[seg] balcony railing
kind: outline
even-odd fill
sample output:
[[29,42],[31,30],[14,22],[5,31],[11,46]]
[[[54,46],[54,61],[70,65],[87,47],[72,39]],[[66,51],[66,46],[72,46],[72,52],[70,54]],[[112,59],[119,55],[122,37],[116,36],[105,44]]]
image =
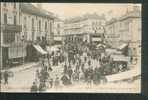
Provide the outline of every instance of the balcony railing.
[[1,28],[3,31],[7,31],[20,32],[22,31],[22,26],[20,25],[15,25],[11,24],[13,25],[9,24],[3,24],[2,23]]

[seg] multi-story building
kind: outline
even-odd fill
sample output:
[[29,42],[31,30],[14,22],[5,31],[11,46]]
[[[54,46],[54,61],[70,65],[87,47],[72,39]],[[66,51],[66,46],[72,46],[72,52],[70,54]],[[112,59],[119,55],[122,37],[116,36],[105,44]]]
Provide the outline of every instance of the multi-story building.
[[1,11],[0,9],[1,15],[1,22],[0,47],[0,57],[1,57],[0,61],[0,65],[1,67],[5,67],[8,65],[13,65],[9,63],[17,63],[21,61],[24,62],[25,58],[27,55],[28,54],[26,49],[28,43],[35,44],[33,43],[44,44],[50,44],[53,40],[53,38],[54,18],[53,14],[42,9],[40,9],[36,7],[30,3],[1,3],[0,8],[1,6]]
[[68,35],[70,40],[74,40],[73,37],[75,37],[79,36],[80,40],[79,38],[78,40],[88,41],[86,42],[97,41],[101,41],[101,39],[97,37],[101,37],[102,33],[103,35],[105,31],[104,29],[105,21],[105,16],[103,15],[99,16],[99,15],[95,13],[93,14],[86,14],[82,16],[78,17],[76,17],[69,19],[65,20],[64,33],[67,37]]
[[106,43],[113,46],[113,47],[117,47],[119,45],[119,41],[120,37],[119,39],[120,35],[120,21],[119,23],[118,19],[114,18],[113,17],[110,21],[106,22],[106,28],[105,26],[106,30],[105,36],[106,40],[105,38]]
[[25,40],[34,42],[42,40],[46,38],[48,42],[52,41],[53,38],[51,38],[53,33],[54,18],[52,14],[52,13],[46,11],[42,9],[40,9],[31,4],[27,3],[22,3],[21,6],[21,15],[22,31],[22,35],[24,36]]
[[[134,50],[131,51],[135,51],[135,48],[139,48],[139,47],[141,44],[141,12],[138,6],[134,6],[132,7],[133,9],[129,11],[127,10],[126,14],[125,14],[122,16],[113,20],[109,20],[111,21],[107,22],[106,27],[106,39],[110,45],[111,45],[116,48],[116,47],[120,47],[120,44],[122,47],[122,44],[129,44],[129,47]],[[140,48],[137,52],[140,52]]]
[[57,44],[62,44],[63,40],[63,37],[62,39],[64,32],[64,21],[57,17],[56,17],[54,21],[54,26],[53,30],[54,34],[54,43]]
[[[53,38],[54,18],[53,13],[47,11],[42,9],[43,8],[38,8],[38,5],[37,7],[30,3],[21,3],[21,13],[20,17],[21,17],[22,30],[22,34],[21,34],[24,39],[28,44],[26,48],[27,50],[27,57],[29,61],[29,59],[31,60],[35,58],[33,57],[37,58],[36,55],[38,53],[32,53],[32,47],[35,47],[36,50],[43,54],[46,52],[40,52],[45,50],[43,49],[46,49],[46,45],[48,45],[52,44],[53,40]],[[34,44],[39,44],[36,46],[34,46]],[[40,50],[41,49],[43,50]]]
[[23,50],[24,48],[23,49],[23,44],[21,40],[21,34],[20,36],[22,29],[21,31],[20,16],[20,7],[19,3],[7,3],[1,2],[0,5],[1,11],[0,9],[1,17],[0,21],[1,23],[1,31],[0,35],[1,33],[0,40],[0,52],[1,50],[0,57],[1,57],[0,60],[0,65],[3,69],[4,68],[9,66],[6,66],[11,64],[8,64],[10,60],[14,60],[14,61],[19,58],[23,58],[21,57],[25,56],[25,51]]

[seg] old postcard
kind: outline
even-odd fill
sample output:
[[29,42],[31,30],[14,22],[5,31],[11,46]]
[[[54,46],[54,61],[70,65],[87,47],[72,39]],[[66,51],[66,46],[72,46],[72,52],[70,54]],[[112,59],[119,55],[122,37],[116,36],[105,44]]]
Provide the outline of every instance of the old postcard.
[[115,3],[75,3],[38,3],[0,2],[1,14],[0,53],[0,92],[33,92],[37,93],[52,92],[63,92],[70,93],[68,92],[97,93],[141,93],[141,38],[142,34],[141,19],[141,4],[123,3],[125,4]]

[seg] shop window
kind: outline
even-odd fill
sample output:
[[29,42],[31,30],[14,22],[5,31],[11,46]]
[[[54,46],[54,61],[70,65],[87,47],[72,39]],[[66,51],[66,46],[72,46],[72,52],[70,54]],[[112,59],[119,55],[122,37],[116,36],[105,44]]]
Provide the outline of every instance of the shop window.
[[60,34],[60,24],[58,24],[57,27],[58,32],[56,33]]
[[24,29],[27,30],[26,24],[27,20],[25,16],[24,18]]
[[50,33],[52,33],[52,22],[50,22]]
[[40,37],[38,35],[37,40],[37,41],[41,41]]
[[4,24],[7,24],[7,14],[5,12],[4,17]]
[[32,41],[34,41],[34,32],[32,32]]
[[27,32],[24,32],[24,40],[27,40]]
[[41,21],[39,21],[39,31],[41,31]]
[[32,19],[32,30],[34,30],[34,19]]
[[16,15],[14,15],[14,25],[16,25]]
[[47,22],[45,22],[45,31],[47,31]]

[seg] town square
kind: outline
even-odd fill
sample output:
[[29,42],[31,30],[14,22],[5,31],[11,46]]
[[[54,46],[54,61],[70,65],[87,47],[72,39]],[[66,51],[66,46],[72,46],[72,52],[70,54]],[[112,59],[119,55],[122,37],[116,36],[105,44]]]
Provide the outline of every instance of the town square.
[[0,92],[31,92],[35,93],[50,92],[84,92],[91,93],[89,92],[106,93],[140,93],[141,89],[141,25],[141,4],[117,4],[71,3],[21,3],[17,2],[7,3],[1,2],[0,6],[1,8],[1,22],[0,45]]

